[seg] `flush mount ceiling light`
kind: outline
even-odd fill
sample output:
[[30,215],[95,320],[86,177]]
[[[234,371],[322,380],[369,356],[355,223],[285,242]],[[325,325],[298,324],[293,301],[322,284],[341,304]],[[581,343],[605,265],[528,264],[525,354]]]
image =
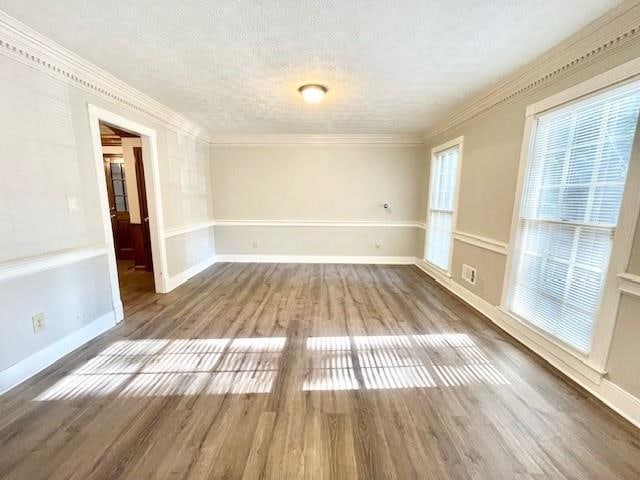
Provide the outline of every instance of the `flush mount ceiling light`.
[[301,94],[304,100],[309,103],[314,104],[318,103],[322,100],[328,90],[325,86],[317,84],[307,84],[301,86],[298,90]]

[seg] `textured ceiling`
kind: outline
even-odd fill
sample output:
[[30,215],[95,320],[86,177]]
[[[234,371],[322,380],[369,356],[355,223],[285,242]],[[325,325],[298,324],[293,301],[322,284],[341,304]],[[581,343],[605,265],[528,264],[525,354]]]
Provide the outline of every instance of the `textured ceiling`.
[[[0,0],[1,9],[214,133],[423,133],[460,103],[524,65],[621,2],[616,0],[286,0],[264,2],[257,0],[214,1],[124,0],[95,1],[79,0]],[[296,89],[303,83],[322,83],[330,89],[323,102],[314,106],[303,103]]]

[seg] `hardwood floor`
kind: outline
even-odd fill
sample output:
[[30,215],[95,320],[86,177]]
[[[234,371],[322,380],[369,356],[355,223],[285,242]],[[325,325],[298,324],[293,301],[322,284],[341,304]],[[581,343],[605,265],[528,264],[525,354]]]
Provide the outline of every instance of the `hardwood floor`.
[[31,380],[0,398],[0,479],[224,479],[241,478],[310,479],[640,479],[640,431],[550,369],[536,357],[443,290],[414,266],[218,264],[167,295],[156,295],[140,284],[150,277],[122,277],[127,318],[123,324],[71,354]]

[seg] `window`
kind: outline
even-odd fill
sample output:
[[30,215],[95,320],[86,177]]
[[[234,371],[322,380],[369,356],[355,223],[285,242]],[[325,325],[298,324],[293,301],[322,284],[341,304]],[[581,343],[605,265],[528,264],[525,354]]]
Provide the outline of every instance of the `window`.
[[115,207],[117,212],[128,212],[128,201],[127,196],[124,163],[110,162],[112,185]]
[[511,290],[507,298],[507,307],[512,313],[571,347],[584,353],[590,352],[593,326],[600,304],[620,208],[640,106],[640,85],[636,83],[604,92],[540,115],[535,120],[532,149],[524,182],[512,262]]
[[457,194],[458,174],[462,148],[462,137],[433,150],[432,158],[427,226],[427,238],[425,256],[427,261],[445,271],[449,271],[452,236],[455,220],[455,209],[457,201]]

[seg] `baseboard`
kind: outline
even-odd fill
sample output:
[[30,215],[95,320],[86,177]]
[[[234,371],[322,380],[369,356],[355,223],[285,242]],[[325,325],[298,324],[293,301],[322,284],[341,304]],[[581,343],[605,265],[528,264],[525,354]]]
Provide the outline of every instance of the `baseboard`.
[[120,323],[124,318],[124,309],[122,301],[119,301],[113,305],[114,309],[114,313],[115,321],[116,323]]
[[625,418],[640,429],[640,400],[605,378],[600,386],[600,395],[593,394],[618,414]]
[[33,354],[10,367],[0,372],[0,394],[4,393],[38,373],[69,353],[101,334],[115,326],[116,322],[114,312],[109,312],[87,325],[67,336],[49,345],[43,349]]
[[165,294],[171,291],[184,283],[194,276],[216,263],[217,260],[215,255],[206,259],[174,276],[168,277],[165,283]]
[[640,400],[603,377],[607,373],[599,371],[553,345],[533,331],[525,332],[525,327],[502,311],[499,307],[493,305],[431,267],[423,260],[417,259],[415,265],[460,299],[485,316],[501,329],[541,357],[557,370],[574,381],[619,414],[635,425],[640,428]]
[[407,256],[341,256],[319,255],[217,255],[217,262],[244,263],[311,263],[334,264],[381,264],[404,265],[413,265],[416,261],[415,257]]

